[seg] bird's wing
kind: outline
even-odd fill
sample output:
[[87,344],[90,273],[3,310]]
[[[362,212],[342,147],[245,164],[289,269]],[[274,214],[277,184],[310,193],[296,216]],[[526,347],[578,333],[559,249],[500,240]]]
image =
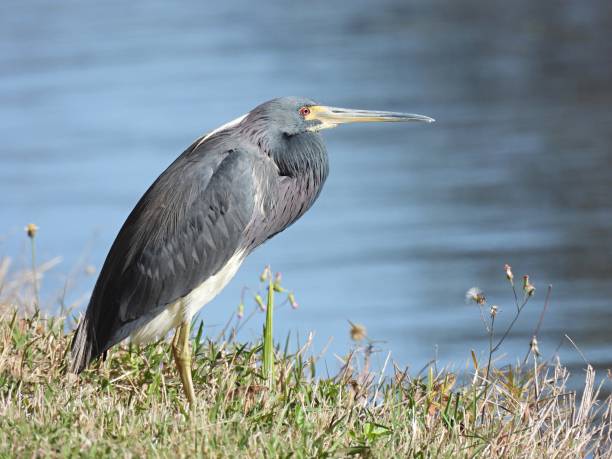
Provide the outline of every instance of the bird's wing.
[[251,192],[252,188],[253,156],[242,150],[225,148],[218,142],[210,141],[203,143],[197,142],[174,162],[154,183],[140,200],[123,225],[106,259],[89,304],[84,322],[92,345],[86,363],[126,336],[122,336],[121,329],[131,322],[151,314],[182,297],[220,270],[239,248],[254,211],[254,198]]

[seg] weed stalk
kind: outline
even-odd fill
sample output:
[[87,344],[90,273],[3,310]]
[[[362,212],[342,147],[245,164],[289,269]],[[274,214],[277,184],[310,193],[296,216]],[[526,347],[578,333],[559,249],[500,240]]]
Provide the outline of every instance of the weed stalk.
[[266,309],[266,317],[264,329],[263,354],[263,369],[264,375],[268,380],[269,384],[272,385],[274,377],[273,332],[273,320],[274,298],[274,287],[272,279],[270,279],[268,285],[268,289]]

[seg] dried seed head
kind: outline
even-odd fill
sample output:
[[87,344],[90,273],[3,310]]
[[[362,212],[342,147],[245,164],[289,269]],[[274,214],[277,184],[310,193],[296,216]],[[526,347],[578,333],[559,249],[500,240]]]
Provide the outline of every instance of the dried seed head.
[[540,356],[540,350],[539,352],[538,342],[536,336],[534,335],[531,340],[530,343],[530,349],[533,354],[538,357]]
[[467,291],[465,295],[466,303],[474,302],[479,305],[483,305],[486,304],[486,298],[483,291],[477,287],[472,287]]
[[29,238],[34,238],[39,228],[36,224],[32,223],[30,223],[24,228]]
[[509,264],[505,264],[504,267],[505,273],[508,280],[512,282],[514,278],[514,277],[511,266]]
[[499,309],[497,305],[492,305],[490,309],[490,314],[493,318],[494,317],[497,315]]
[[244,305],[242,302],[238,305],[238,309],[237,314],[238,319],[242,319],[244,316]]
[[357,342],[361,341],[366,338],[367,334],[366,328],[362,325],[349,322],[351,326],[350,331],[350,335],[352,340]]
[[536,288],[530,282],[529,276],[524,274],[523,279],[523,289],[526,295],[528,296],[532,296],[535,292]]

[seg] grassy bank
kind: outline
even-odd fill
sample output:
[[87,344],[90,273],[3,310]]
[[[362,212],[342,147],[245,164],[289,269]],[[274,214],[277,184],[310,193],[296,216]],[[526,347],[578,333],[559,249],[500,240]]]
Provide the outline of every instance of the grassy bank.
[[[122,347],[112,351],[107,362],[95,364],[79,378],[65,373],[70,337],[65,331],[65,317],[46,317],[33,311],[36,299],[17,294],[13,290],[11,299],[0,292],[0,457],[68,456],[75,455],[125,457],[133,456],[278,457],[512,457],[610,457],[610,426],[612,406],[610,399],[598,400],[594,374],[589,368],[581,397],[566,387],[567,372],[562,366],[539,361],[536,357],[519,366],[497,368],[490,362],[476,362],[467,382],[459,384],[460,375],[426,369],[419,378],[395,367],[385,379],[369,370],[370,347],[365,339],[348,348],[344,366],[335,376],[316,375],[315,357],[311,355],[307,343],[295,353],[287,353],[283,342],[266,355],[274,360],[273,370],[264,367],[264,342],[235,343],[231,328],[215,341],[194,341],[194,381],[198,403],[192,412],[188,411],[167,343],[162,342],[143,348]],[[492,327],[495,313],[482,319]],[[355,328],[355,339],[363,338]],[[473,300],[484,302],[477,294]]]

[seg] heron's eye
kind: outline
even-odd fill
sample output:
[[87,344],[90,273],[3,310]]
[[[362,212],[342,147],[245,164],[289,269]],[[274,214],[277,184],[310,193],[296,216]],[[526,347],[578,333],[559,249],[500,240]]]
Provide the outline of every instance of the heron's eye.
[[311,111],[310,110],[308,107],[301,107],[299,110],[299,114],[303,117],[304,117],[310,114]]

